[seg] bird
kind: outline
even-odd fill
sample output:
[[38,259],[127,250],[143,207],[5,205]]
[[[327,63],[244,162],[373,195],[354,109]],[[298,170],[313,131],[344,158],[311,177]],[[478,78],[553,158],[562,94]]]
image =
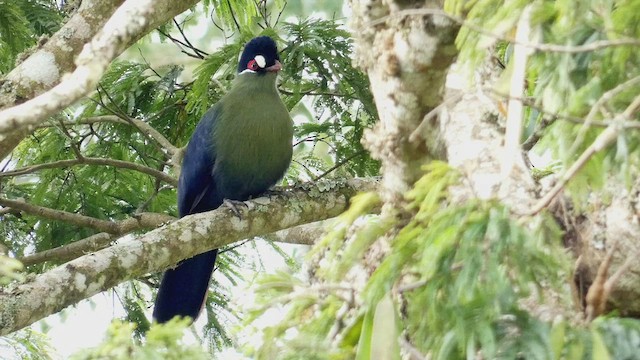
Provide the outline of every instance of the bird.
[[[240,58],[236,76],[228,92],[206,112],[197,125],[186,148],[178,184],[178,211],[180,217],[212,210],[217,208],[227,201],[245,201],[265,193],[283,177],[289,166],[292,156],[293,123],[276,87],[277,74],[282,68],[275,40],[267,36],[260,36],[252,39],[245,46]],[[156,298],[153,313],[154,322],[164,323],[176,316],[197,318],[204,305],[218,250],[214,249],[182,261],[176,267],[165,270]]]

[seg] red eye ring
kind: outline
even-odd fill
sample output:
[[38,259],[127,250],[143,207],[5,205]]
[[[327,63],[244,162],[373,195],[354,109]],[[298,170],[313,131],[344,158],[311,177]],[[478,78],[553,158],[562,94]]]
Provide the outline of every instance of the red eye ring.
[[255,59],[253,59],[249,61],[247,65],[247,69],[254,71],[257,71],[259,66],[258,65]]

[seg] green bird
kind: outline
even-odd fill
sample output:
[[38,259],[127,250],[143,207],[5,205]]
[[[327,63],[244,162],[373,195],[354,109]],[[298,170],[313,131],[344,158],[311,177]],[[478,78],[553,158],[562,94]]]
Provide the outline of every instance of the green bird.
[[[216,209],[226,200],[244,201],[262,194],[283,177],[291,161],[293,130],[292,120],[276,89],[276,78],[281,66],[275,41],[266,36],[253,38],[246,45],[239,62],[237,75],[231,89],[206,113],[197,126],[186,149],[178,186],[178,207],[180,217]],[[178,315],[195,319],[203,306],[217,254],[216,249],[185,260],[165,272],[157,296],[152,317],[158,322],[163,323]]]

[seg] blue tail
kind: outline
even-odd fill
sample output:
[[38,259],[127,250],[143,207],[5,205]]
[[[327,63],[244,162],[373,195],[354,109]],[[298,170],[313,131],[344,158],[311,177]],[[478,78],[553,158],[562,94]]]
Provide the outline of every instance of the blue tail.
[[212,274],[218,250],[216,249],[185,260],[180,263],[173,269],[167,270],[164,275],[157,296],[154,308],[153,317],[157,322],[162,323],[169,321],[175,316],[190,317],[195,320],[204,304],[210,279]]

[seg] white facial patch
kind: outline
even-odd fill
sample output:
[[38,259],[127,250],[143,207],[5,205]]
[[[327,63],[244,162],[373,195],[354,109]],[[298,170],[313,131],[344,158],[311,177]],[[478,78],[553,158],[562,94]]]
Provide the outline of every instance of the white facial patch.
[[257,55],[254,57],[254,61],[255,60],[257,65],[261,68],[264,68],[266,65],[266,61],[263,55]]

